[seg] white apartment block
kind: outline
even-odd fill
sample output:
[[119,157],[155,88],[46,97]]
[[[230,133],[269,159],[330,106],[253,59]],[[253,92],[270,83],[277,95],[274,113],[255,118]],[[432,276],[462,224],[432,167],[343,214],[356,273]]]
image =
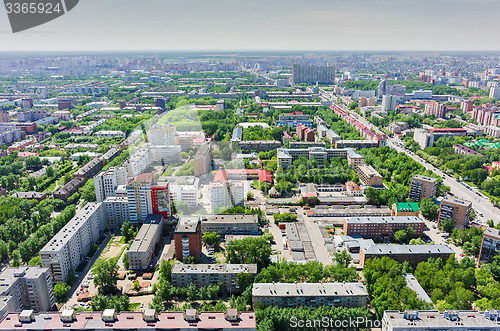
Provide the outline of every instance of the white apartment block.
[[217,209],[221,209],[229,208],[235,206],[243,206],[244,200],[244,187],[243,182],[235,181],[226,181],[224,182],[211,182],[209,187],[210,189],[210,199],[211,207],[212,211],[217,211]]
[[21,311],[26,309],[30,309],[39,312],[52,310],[56,305],[53,290],[53,286],[49,269],[36,266],[28,266],[30,267],[8,268],[4,269],[0,274],[0,296],[7,297],[11,297],[9,305],[10,311]]
[[176,127],[170,124],[166,123],[167,124],[155,124],[150,127],[147,136],[148,136],[148,140],[151,145],[175,145]]
[[170,198],[172,202],[177,203],[185,203],[191,208],[195,208],[198,203],[197,199],[198,195],[198,188],[194,185],[170,185]]
[[163,216],[158,214],[156,215],[150,215],[143,225],[141,227],[136,237],[132,243],[128,251],[129,268],[133,270],[147,269],[148,268],[154,253],[155,247],[162,233],[163,227]]
[[103,131],[99,131],[94,134],[97,137],[120,137],[125,138],[126,136],[125,132],[121,131],[113,130],[101,130]]
[[153,145],[145,144],[144,146],[149,148],[150,152],[150,159],[153,164],[161,165],[165,165],[175,163],[181,163],[181,145]]
[[490,126],[485,126],[483,129],[483,131],[486,135],[491,136],[495,138],[499,138],[500,136],[500,127],[495,127],[497,126],[488,125]]
[[129,207],[128,198],[115,196],[116,197],[107,197],[103,203],[107,222],[106,223],[108,228],[114,230],[120,230],[122,226],[124,221],[130,220]]
[[500,100],[500,87],[491,87],[489,96],[490,98],[494,98],[498,100]]
[[134,177],[142,173],[151,166],[151,161],[149,149],[146,147],[141,147],[131,155],[127,162],[127,172],[129,177]]
[[423,129],[415,129],[414,134],[414,140],[419,144],[422,149],[424,149],[427,147],[433,147],[434,139],[434,135],[428,132],[427,130]]
[[107,169],[102,171],[94,177],[94,182],[96,197],[96,202],[103,202],[107,197],[111,197],[116,196],[116,190],[118,186],[127,184],[127,171],[125,167],[111,167]]
[[96,243],[104,230],[106,225],[106,219],[104,207],[102,203],[88,203],[41,249],[40,254],[42,262],[42,267],[49,268],[52,274],[52,279],[54,283],[65,282],[69,273],[77,268],[80,263],[87,257],[92,245]]

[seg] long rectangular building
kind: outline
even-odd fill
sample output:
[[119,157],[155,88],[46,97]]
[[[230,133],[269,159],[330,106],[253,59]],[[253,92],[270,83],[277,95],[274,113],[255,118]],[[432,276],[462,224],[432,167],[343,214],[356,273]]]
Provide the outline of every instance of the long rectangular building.
[[105,211],[102,203],[88,203],[41,249],[40,254],[43,267],[49,268],[52,274],[52,279],[54,283],[65,282],[69,273],[77,268],[82,261],[86,258],[93,244],[97,242],[105,228],[106,224]]
[[161,235],[163,228],[163,216],[159,214],[154,215],[149,215],[140,229],[136,237],[132,243],[128,251],[129,268],[133,270],[147,269],[153,256],[156,244]]
[[413,216],[393,216],[389,217],[352,217],[344,219],[344,224],[343,231],[345,235],[353,235],[358,234],[365,238],[376,238],[380,239],[385,238],[393,238],[396,231],[411,228],[415,231],[415,236],[422,237],[425,226],[425,222],[421,218]]
[[230,234],[235,235],[243,235],[241,234],[254,235],[261,233],[258,221],[258,216],[255,214],[232,214],[230,215],[208,215],[202,218],[201,228],[203,233],[206,232],[216,232],[217,234],[225,236]]
[[259,302],[266,306],[289,307],[305,307],[314,308],[322,306],[340,306],[350,308],[365,307],[367,303],[368,295],[365,285],[361,283],[253,283],[252,298],[254,308]]
[[447,245],[401,245],[392,244],[388,245],[374,245],[366,249],[361,249],[360,254],[360,263],[363,267],[367,259],[375,258],[388,257],[400,263],[404,263],[404,261],[408,261],[411,267],[415,268],[420,262],[428,260],[430,258],[441,258],[444,264],[450,256],[454,255],[454,251]]
[[24,311],[20,313],[9,313],[0,322],[0,330],[5,331],[21,330],[28,331],[76,330],[85,331],[107,330],[114,331],[142,330],[146,331],[187,330],[218,330],[225,331],[229,330],[250,331],[256,331],[256,323],[255,312],[238,312],[234,309],[229,309],[225,312],[205,312],[197,313],[195,309],[189,309],[184,312],[165,312],[157,313],[152,309],[148,309],[144,312],[126,312],[116,313],[114,309],[109,309],[102,312],[85,312],[77,313],[73,310],[65,310],[61,312],[51,312],[36,314],[31,311]]
[[186,287],[190,284],[194,284],[198,287],[204,287],[222,282],[222,291],[230,293],[236,293],[241,292],[241,290],[237,280],[237,275],[241,273],[247,273],[253,276],[257,274],[257,264],[174,264],[172,268],[172,285],[179,287]]
[[443,330],[450,331],[500,331],[499,314],[498,310],[487,310],[483,312],[475,310],[462,311],[454,310],[446,310],[442,312],[435,310],[420,311],[408,310],[403,312],[397,311],[385,311],[382,320],[382,331],[439,331]]
[[339,149],[328,149],[321,147],[312,147],[305,149],[301,148],[291,149],[280,148],[277,152],[278,167],[280,167],[284,169],[290,166],[293,162],[301,157],[304,157],[310,160],[316,160],[318,164],[318,167],[324,167],[325,161],[329,161],[334,158],[347,159],[349,164],[356,166],[364,163],[364,157],[351,148]]

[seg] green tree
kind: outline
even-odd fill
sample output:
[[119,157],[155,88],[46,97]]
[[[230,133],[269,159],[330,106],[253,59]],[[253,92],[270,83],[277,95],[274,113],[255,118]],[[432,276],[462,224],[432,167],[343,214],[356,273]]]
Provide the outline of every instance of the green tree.
[[134,231],[132,226],[130,220],[125,220],[122,225],[121,230],[121,235],[124,237],[125,241],[125,242],[129,242],[133,237],[134,235]]
[[39,255],[37,256],[32,258],[28,263],[29,266],[40,266],[42,265],[41,258]]
[[254,198],[254,194],[251,192],[247,192],[246,198],[248,199],[246,200],[253,200]]
[[408,233],[404,230],[399,230],[394,233],[394,240],[397,242],[402,243],[406,243],[407,239],[408,239],[407,234]]
[[20,266],[21,262],[21,255],[19,251],[17,249],[12,252],[11,267],[12,267],[16,268]]
[[435,219],[437,216],[437,205],[433,203],[432,199],[424,198],[420,203],[420,208],[422,215],[423,216],[428,219]]
[[264,238],[256,237],[251,237],[243,239],[230,241],[230,243],[226,245],[227,260],[230,263],[235,264],[256,263],[259,270],[268,266],[270,262],[270,258],[272,250],[269,242]]
[[205,245],[212,245],[218,247],[220,244],[221,240],[220,235],[218,235],[215,231],[213,232],[204,232],[202,236],[202,240]]
[[140,291],[141,290],[141,286],[138,280],[137,280],[133,282],[133,285],[132,290],[136,291]]
[[124,267],[124,268],[128,270],[129,268],[129,264],[128,253],[126,252],[123,256],[122,260]]
[[67,298],[67,293],[70,289],[70,287],[68,284],[64,283],[58,283],[53,287],[53,291],[55,299],[57,303],[62,303],[66,302]]
[[451,219],[447,218],[441,222],[441,226],[443,231],[451,234],[453,230],[455,227],[454,221]]
[[94,285],[98,288],[99,292],[105,295],[112,294],[118,291],[116,287],[118,279],[118,266],[116,262],[112,260],[104,260],[97,265],[93,270],[94,274]]

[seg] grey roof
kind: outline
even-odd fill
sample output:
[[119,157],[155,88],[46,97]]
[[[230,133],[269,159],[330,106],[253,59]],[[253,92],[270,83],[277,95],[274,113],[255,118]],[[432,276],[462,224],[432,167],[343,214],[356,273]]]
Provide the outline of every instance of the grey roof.
[[[161,229],[157,229],[162,225],[156,222],[152,222],[150,223],[142,225],[136,237],[132,243],[128,251],[131,252],[146,252],[150,246],[157,231],[161,231]],[[163,215],[158,215],[161,216]]]
[[405,279],[408,287],[412,290],[415,291],[419,299],[420,299],[431,304],[432,304],[432,301],[413,274],[404,274]]
[[199,216],[182,216],[178,221],[177,226],[175,230],[175,233],[197,233],[198,229],[197,227],[200,223],[201,221]]
[[258,223],[258,216],[255,214],[230,214],[226,215],[206,215],[203,219],[203,223],[236,223],[240,224],[247,223]]
[[420,175],[416,175],[412,178],[415,179],[431,182],[436,182],[439,180],[436,178]]
[[485,230],[484,235],[495,239],[500,241],[500,230],[493,228],[489,227]]
[[252,295],[256,297],[265,297],[288,296],[301,297],[305,296],[310,297],[330,297],[334,296],[345,297],[351,297],[368,296],[366,288],[362,283],[254,283],[253,286]]
[[426,223],[419,217],[413,216],[392,216],[388,217],[350,217],[345,220],[349,224],[366,224],[368,223],[373,224],[378,223],[376,224],[397,223],[401,223],[410,224],[408,223],[417,224],[422,224]]
[[372,246],[365,250],[365,255],[375,255],[402,254],[406,255],[411,254],[454,254],[454,252],[449,246],[445,245],[402,245],[393,244],[389,245],[376,245]]
[[[429,310],[425,311],[411,311],[407,312],[393,311],[385,311],[383,320],[388,323],[387,330],[408,330],[412,329],[419,330],[486,330],[496,331],[500,330],[500,325],[496,317],[487,318],[486,315],[492,311],[482,312],[474,310],[450,311],[440,312],[436,310]],[[446,317],[449,313],[458,315],[458,319]],[[408,318],[407,315],[412,315],[417,318]],[[493,310],[493,315],[498,314],[497,311]]]
[[248,273],[257,274],[257,264],[174,264],[172,268],[172,273],[201,274],[217,274],[224,273],[233,274],[244,273]]

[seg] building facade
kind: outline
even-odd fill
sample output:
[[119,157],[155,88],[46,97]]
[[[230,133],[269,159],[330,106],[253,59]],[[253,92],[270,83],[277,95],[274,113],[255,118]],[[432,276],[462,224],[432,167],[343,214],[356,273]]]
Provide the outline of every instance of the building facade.
[[436,194],[438,179],[436,178],[419,175],[415,175],[412,179],[409,198],[415,201],[420,201],[425,198],[434,199]]
[[190,256],[194,257],[196,261],[199,260],[201,253],[202,245],[202,241],[201,218],[198,216],[182,216],[178,221],[174,234],[175,250],[175,255],[176,259],[182,262],[186,258]]
[[455,198],[451,197],[445,197],[441,202],[439,210],[439,214],[438,219],[440,225],[446,219],[451,219],[454,223],[456,228],[460,229],[468,226],[471,211],[472,209],[472,202],[465,200]]

